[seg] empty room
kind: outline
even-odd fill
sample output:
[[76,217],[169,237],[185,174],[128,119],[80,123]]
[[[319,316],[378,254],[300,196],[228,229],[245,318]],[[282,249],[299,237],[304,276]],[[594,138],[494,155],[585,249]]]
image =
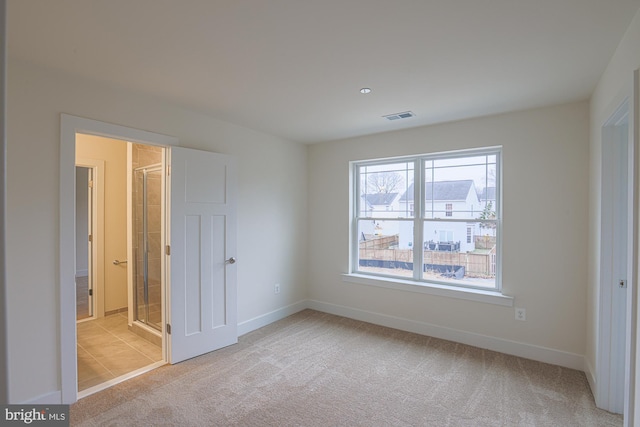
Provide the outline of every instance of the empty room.
[[0,302],[0,403],[25,410],[56,404],[67,409],[72,425],[417,425],[440,426],[547,425],[640,426],[638,279],[640,224],[640,0],[509,1],[225,0],[0,0],[1,47]]

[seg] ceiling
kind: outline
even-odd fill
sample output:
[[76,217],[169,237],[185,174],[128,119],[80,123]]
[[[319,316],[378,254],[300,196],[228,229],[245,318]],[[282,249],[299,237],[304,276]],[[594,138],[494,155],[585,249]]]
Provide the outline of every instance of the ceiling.
[[[8,0],[9,56],[36,64],[160,98],[247,127],[298,142],[312,143],[528,108],[588,99],[640,4],[638,0],[202,0]],[[381,116],[411,110],[416,116],[390,122]],[[363,95],[358,90],[369,86],[373,92]]]

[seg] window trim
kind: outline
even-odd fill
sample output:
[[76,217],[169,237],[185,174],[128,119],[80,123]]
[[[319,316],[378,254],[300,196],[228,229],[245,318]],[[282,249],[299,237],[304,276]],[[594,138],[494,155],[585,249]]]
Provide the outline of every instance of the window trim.
[[[502,146],[494,146],[474,149],[469,149],[376,159],[368,159],[349,162],[350,176],[350,196],[349,273],[345,275],[345,281],[355,281],[346,279],[352,277],[357,279],[356,283],[360,283],[365,279],[370,279],[375,283],[394,283],[419,287],[421,289],[432,287],[439,289],[444,288],[448,291],[465,291],[474,294],[478,292],[498,295],[502,295],[502,151]],[[491,155],[496,155],[495,211],[497,219],[490,221],[496,224],[496,268],[495,287],[489,288],[479,286],[456,284],[442,281],[422,279],[420,269],[413,268],[413,278],[407,278],[379,273],[359,271],[358,221],[364,218],[358,216],[360,205],[359,195],[361,192],[359,174],[359,168],[363,166],[376,166],[401,162],[413,162],[414,173],[414,203],[413,216],[406,218],[389,218],[363,217],[367,219],[379,220],[410,221],[414,222],[413,255],[414,265],[422,264],[423,254],[423,247],[415,242],[423,242],[423,228],[425,220],[425,209],[421,194],[421,185],[415,185],[418,182],[424,182],[425,161],[478,156]],[[444,217],[436,219],[448,222],[477,222],[477,219]],[[421,214],[416,217],[416,212]]]
[[495,289],[464,288],[457,286],[445,285],[428,282],[417,282],[396,277],[388,277],[358,273],[350,273],[346,274],[342,274],[342,281],[357,284],[424,294],[453,298],[509,307],[514,307],[514,297],[506,295]]

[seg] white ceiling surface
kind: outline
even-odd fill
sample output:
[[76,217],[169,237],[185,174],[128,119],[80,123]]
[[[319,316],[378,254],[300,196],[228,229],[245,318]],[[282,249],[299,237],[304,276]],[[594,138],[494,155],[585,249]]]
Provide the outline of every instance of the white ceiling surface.
[[[148,0],[9,0],[9,54],[13,57],[127,89],[150,94],[240,125],[295,141],[311,143],[502,112],[588,99],[640,4],[638,0]],[[412,110],[417,117],[391,123],[380,116]],[[359,93],[361,87],[370,87],[373,92],[365,96]]]

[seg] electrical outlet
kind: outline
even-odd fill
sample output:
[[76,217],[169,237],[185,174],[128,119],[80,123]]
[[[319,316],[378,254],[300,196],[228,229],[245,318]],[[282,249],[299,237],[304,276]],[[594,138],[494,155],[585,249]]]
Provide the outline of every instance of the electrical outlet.
[[280,292],[280,284],[278,283],[277,282],[274,286],[274,292],[275,294],[279,294]]
[[522,321],[526,321],[526,309],[524,308],[515,308],[515,319],[518,320]]

